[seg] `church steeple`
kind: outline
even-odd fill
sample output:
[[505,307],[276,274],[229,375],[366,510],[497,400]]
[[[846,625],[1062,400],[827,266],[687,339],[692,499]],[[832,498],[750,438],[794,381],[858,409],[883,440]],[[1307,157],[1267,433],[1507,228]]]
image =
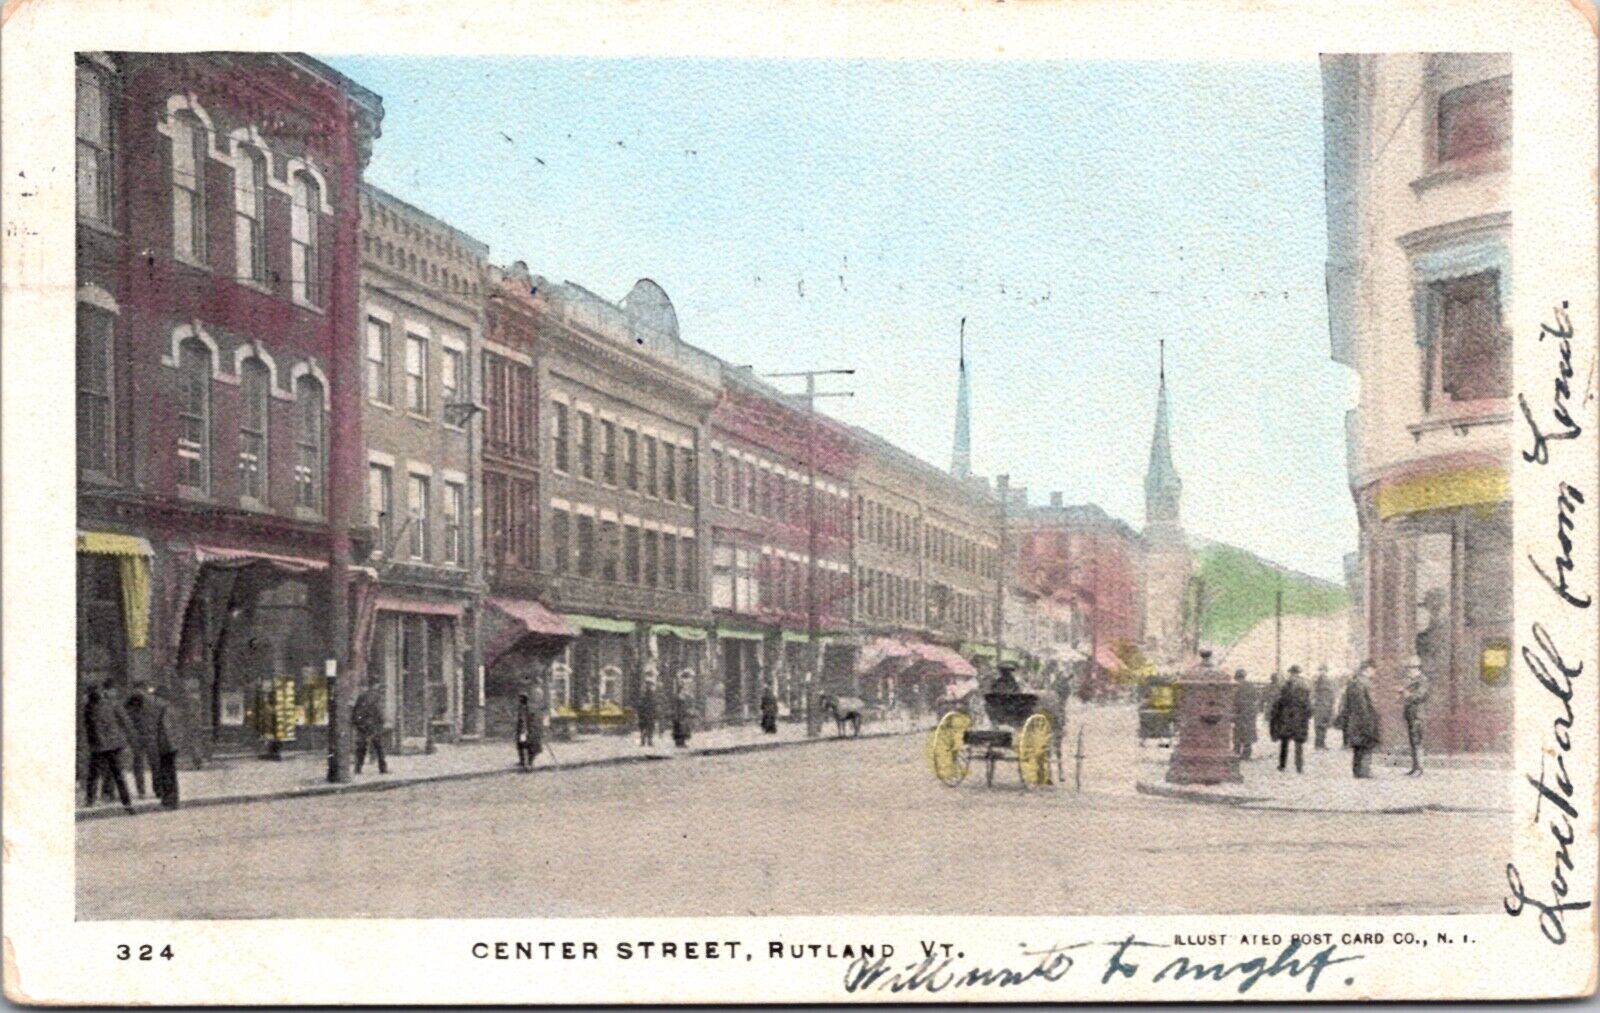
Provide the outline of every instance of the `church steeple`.
[[1157,413],[1150,451],[1150,457],[1145,482],[1147,526],[1162,524],[1178,525],[1182,483],[1173,465],[1171,453],[1169,413],[1164,365],[1164,339],[1161,343]]
[[951,472],[956,478],[965,479],[971,477],[970,412],[970,383],[965,360],[964,343],[964,333],[965,317],[961,321],[958,366],[958,386]]

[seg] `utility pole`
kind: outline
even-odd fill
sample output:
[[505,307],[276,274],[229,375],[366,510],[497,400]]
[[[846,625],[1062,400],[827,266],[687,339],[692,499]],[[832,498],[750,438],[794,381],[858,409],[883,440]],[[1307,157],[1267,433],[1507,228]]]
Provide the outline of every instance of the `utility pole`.
[[997,489],[999,497],[998,542],[994,615],[996,662],[997,672],[1004,657],[1004,611],[1007,565],[1007,533],[1010,484],[1009,474],[1002,474],[997,477]]
[[808,545],[806,598],[807,634],[806,729],[809,739],[820,735],[821,717],[816,704],[821,677],[821,647],[819,639],[820,611],[817,588],[819,534],[816,495],[816,419],[815,400],[820,397],[853,397],[853,392],[817,392],[815,379],[820,375],[854,375],[855,369],[848,368],[794,371],[764,374],[771,378],[804,377],[806,382],[805,403],[806,415],[807,523]]
[[1278,588],[1275,593],[1275,657],[1274,674],[1282,676],[1282,629],[1283,607],[1283,594],[1281,586],[1281,573],[1278,578]]

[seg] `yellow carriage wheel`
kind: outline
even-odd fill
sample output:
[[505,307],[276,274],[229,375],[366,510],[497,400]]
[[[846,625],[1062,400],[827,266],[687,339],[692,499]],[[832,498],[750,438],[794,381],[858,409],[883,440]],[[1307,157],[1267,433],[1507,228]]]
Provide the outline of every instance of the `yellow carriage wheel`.
[[970,765],[970,756],[965,747],[965,735],[972,722],[971,716],[962,711],[951,711],[942,718],[928,740],[928,759],[935,777],[947,786],[957,786],[966,778]]
[[1052,744],[1054,736],[1054,725],[1049,716],[1041,712],[1036,712],[1028,718],[1017,735],[1016,748],[1020,778],[1025,785],[1035,786],[1052,784]]

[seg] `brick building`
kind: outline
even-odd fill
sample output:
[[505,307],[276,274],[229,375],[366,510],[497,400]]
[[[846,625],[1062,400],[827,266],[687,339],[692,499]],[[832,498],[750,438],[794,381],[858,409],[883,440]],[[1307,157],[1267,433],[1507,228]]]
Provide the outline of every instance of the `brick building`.
[[347,655],[348,644],[334,641],[342,618],[362,609],[342,566],[360,507],[362,410],[356,363],[359,182],[382,117],[381,99],[313,59],[297,54],[89,54],[81,54],[77,67],[79,683],[158,684],[182,698],[201,748],[240,752],[322,745],[329,715],[324,663]]

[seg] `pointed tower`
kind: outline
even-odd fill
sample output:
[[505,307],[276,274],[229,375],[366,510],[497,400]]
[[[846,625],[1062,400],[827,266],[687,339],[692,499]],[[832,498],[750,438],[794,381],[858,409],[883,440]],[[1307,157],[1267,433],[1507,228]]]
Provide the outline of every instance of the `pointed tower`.
[[971,477],[970,414],[970,383],[965,361],[964,346],[964,331],[965,317],[961,321],[958,367],[958,387],[951,473],[957,478],[964,479]]
[[1144,649],[1148,657],[1159,665],[1187,661],[1189,646],[1184,616],[1190,572],[1190,556],[1180,521],[1181,482],[1172,460],[1169,405],[1164,376],[1164,340],[1161,345],[1157,410],[1145,482],[1146,514],[1142,599]]

